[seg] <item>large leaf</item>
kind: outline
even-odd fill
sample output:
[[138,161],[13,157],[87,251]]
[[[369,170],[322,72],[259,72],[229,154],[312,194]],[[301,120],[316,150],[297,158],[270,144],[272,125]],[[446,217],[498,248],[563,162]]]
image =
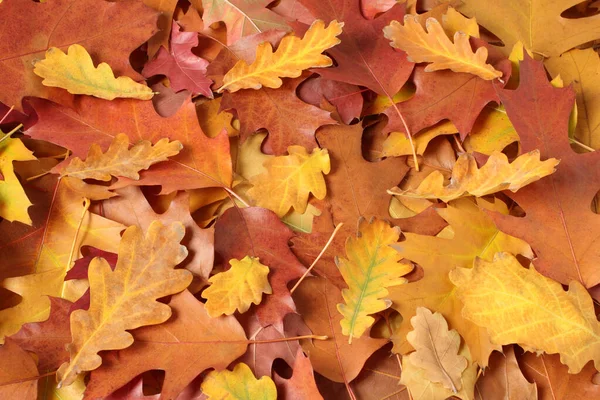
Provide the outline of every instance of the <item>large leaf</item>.
[[36,62],[33,72],[44,79],[42,83],[46,86],[57,87],[65,89],[72,94],[85,94],[109,100],[116,98],[133,98],[143,100],[148,100],[152,98],[153,92],[148,86],[140,84],[125,76],[115,78],[111,67],[104,62],[95,67],[90,55],[82,45],[74,44],[68,48],[66,55],[60,48],[52,47],[47,50],[43,60]]
[[11,340],[7,340],[5,344],[0,349],[0,397],[7,399],[32,400],[37,399],[37,380],[34,378],[39,374],[34,360],[30,355]]
[[346,258],[337,258],[337,264],[348,288],[341,290],[345,302],[337,305],[337,309],[344,317],[340,322],[343,334],[349,337],[349,344],[353,338],[361,337],[366,330],[372,325],[375,320],[371,315],[384,310],[390,306],[390,300],[386,298],[388,294],[387,287],[399,285],[405,283],[406,279],[401,277],[412,271],[412,266],[398,263],[401,257],[389,246],[397,242],[400,234],[399,229],[394,229],[382,220],[374,219],[369,222],[360,220],[356,237],[352,236],[348,237],[346,243]]
[[264,400],[274,400],[278,397],[275,385],[273,381],[270,377],[266,376],[256,379],[247,365],[243,363],[237,363],[232,371],[227,370],[221,371],[211,371],[202,382],[202,390],[209,400],[226,399],[253,400],[257,399]]
[[186,290],[172,297],[169,305],[173,311],[172,317],[166,322],[160,325],[143,327],[132,332],[135,340],[132,346],[124,350],[111,352],[106,355],[100,368],[92,372],[86,393],[90,398],[104,398],[142,373],[154,369],[165,371],[165,380],[161,391],[163,398],[174,398],[198,375],[210,367],[221,371],[246,351],[247,341],[243,330],[238,321],[232,316],[224,316],[217,318],[209,317],[202,303]]
[[406,51],[410,60],[416,63],[427,62],[431,63],[425,68],[425,72],[447,69],[457,72],[462,72],[474,74],[484,79],[489,80],[501,77],[502,73],[486,62],[488,54],[486,47],[479,47],[474,54],[469,41],[469,35],[458,31],[454,35],[454,42],[449,40],[441,24],[434,18],[429,18],[426,23],[427,31],[423,29],[416,16],[406,15],[404,19],[404,26],[397,21],[393,21],[384,30],[385,37],[391,40],[391,46]]
[[569,290],[565,292],[560,283],[543,276],[533,268],[524,268],[511,253],[497,253],[491,263],[477,258],[472,269],[458,268],[450,272],[450,279],[457,287],[458,295],[464,304],[463,315],[478,325],[487,329],[494,343],[501,344],[515,343],[530,351],[542,351],[550,354],[559,353],[561,357],[561,362],[568,366],[570,373],[579,373],[588,361],[593,360],[597,368],[600,367],[600,324],[596,318],[592,299],[580,282],[574,281],[569,285]]
[[131,66],[129,60],[130,53],[148,39],[156,28],[157,13],[144,5],[141,1],[99,2],[95,0],[58,0],[47,2],[5,2],[0,6],[6,23],[5,27],[0,34],[0,53],[4,55],[0,65],[0,84],[3,89],[0,95],[0,101],[20,109],[22,96],[33,96],[46,98],[66,104],[72,104],[72,96],[60,89],[49,88],[42,85],[40,78],[33,73],[32,62],[43,58],[45,51],[52,47],[64,50],[72,44],[83,44],[96,60],[108,63],[117,75],[122,75],[137,79],[142,78]]
[[497,151],[490,156],[485,165],[479,168],[474,156],[469,153],[461,154],[452,169],[452,176],[448,185],[444,185],[445,178],[442,173],[436,170],[426,177],[417,188],[404,190],[397,187],[389,191],[392,194],[404,197],[423,199],[439,199],[446,202],[468,195],[480,197],[505,190],[515,192],[527,185],[555,172],[555,168],[560,161],[552,158],[541,162],[539,151],[535,150],[517,157],[511,164],[507,159],[506,155]]
[[183,290],[190,284],[192,277],[188,271],[172,269],[187,257],[187,249],[180,245],[186,230],[180,222],[166,227],[157,221],[150,225],[145,235],[137,226],[129,227],[123,235],[119,248],[119,258],[114,272],[110,267],[107,261],[101,258],[95,258],[90,264],[88,275],[90,286],[91,301],[89,311],[76,310],[70,316],[73,341],[68,347],[71,358],[70,362],[62,365],[57,372],[58,385],[70,385],[80,373],[98,368],[102,363],[98,351],[126,348],[133,343],[132,335],[125,331],[143,326],[162,323],[171,316],[171,308],[155,300]]
[[301,39],[294,36],[285,36],[274,53],[270,43],[266,42],[259,45],[256,51],[256,57],[253,63],[249,64],[244,60],[238,61],[231,70],[226,73],[223,79],[223,84],[217,91],[221,92],[227,89],[230,93],[242,89],[258,89],[262,87],[277,88],[283,84],[281,78],[295,78],[300,76],[303,70],[311,68],[321,68],[331,66],[333,61],[322,53],[341,42],[337,37],[342,31],[343,24],[333,20],[326,29],[324,22],[317,19],[311,26]]

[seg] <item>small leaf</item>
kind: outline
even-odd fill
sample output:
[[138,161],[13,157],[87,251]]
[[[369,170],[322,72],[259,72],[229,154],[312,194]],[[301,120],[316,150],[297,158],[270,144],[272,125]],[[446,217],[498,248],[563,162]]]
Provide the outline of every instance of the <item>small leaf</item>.
[[325,24],[322,20],[316,20],[307,31],[302,39],[294,36],[288,36],[283,39],[274,53],[270,43],[266,42],[260,44],[257,49],[255,61],[250,65],[244,60],[238,61],[232,69],[226,73],[223,79],[223,85],[217,92],[223,92],[226,88],[230,93],[243,89],[260,89],[261,87],[278,88],[282,85],[282,77],[294,78],[300,76],[303,70],[310,68],[320,68],[332,66],[332,59],[320,53],[340,43],[337,36],[341,34],[344,23],[333,20],[326,29]]
[[329,155],[326,149],[315,149],[310,155],[303,146],[289,146],[288,151],[289,155],[277,157],[267,160],[264,164],[268,172],[252,177],[249,181],[255,186],[248,191],[248,195],[253,198],[258,206],[272,210],[280,217],[284,216],[292,206],[298,212],[302,213],[306,211],[309,193],[313,194],[317,199],[323,199],[327,193],[323,174],[330,173],[330,164]]
[[476,324],[487,329],[494,343],[503,345],[515,343],[529,351],[542,351],[549,354],[559,353],[563,364],[569,366],[569,373],[578,373],[589,360],[594,360],[596,368],[600,368],[600,324],[596,318],[592,299],[584,287],[578,281],[572,281],[568,291],[564,291],[561,284],[538,273],[533,267],[528,269],[521,266],[518,260],[509,253],[497,253],[491,263],[478,258],[475,260],[473,269],[458,268],[450,272],[449,278],[457,288],[458,295],[464,304],[463,315]]
[[375,219],[369,223],[363,219],[359,223],[357,238],[349,237],[346,242],[345,251],[348,259],[342,258],[336,260],[339,269],[348,288],[341,291],[345,304],[338,304],[337,309],[344,317],[340,322],[343,334],[349,336],[349,344],[353,337],[359,337],[373,324],[374,320],[370,315],[386,309],[391,305],[391,301],[386,298],[388,294],[387,287],[399,285],[407,282],[402,276],[410,272],[414,268],[409,264],[399,264],[401,257],[390,245],[398,241],[400,232],[398,228],[391,228],[386,221]]
[[423,28],[415,15],[405,15],[403,26],[397,21],[393,21],[384,28],[384,36],[391,41],[391,46],[405,51],[414,63],[431,62],[424,71],[433,71],[447,69],[454,71],[475,74],[483,79],[490,80],[501,77],[502,73],[486,63],[488,52],[486,48],[480,46],[474,54],[469,41],[469,36],[462,32],[455,32],[454,37],[454,43],[447,37],[441,24],[435,18],[428,18],[426,22],[427,32]]
[[505,190],[517,191],[521,188],[555,172],[555,168],[559,161],[553,158],[540,162],[540,152],[535,150],[520,156],[511,163],[509,163],[506,155],[497,151],[492,154],[484,166],[479,168],[473,154],[465,153],[460,156],[453,167],[450,185],[444,186],[444,177],[442,173],[436,170],[424,179],[417,188],[404,190],[397,187],[390,190],[390,194],[414,198],[439,199],[446,202],[470,195],[479,197]]
[[426,371],[427,378],[432,382],[441,383],[445,388],[450,389],[455,393],[462,388],[461,379],[462,374],[468,365],[467,359],[459,354],[461,339],[457,331],[448,329],[448,324],[440,313],[433,313],[425,307],[418,307],[415,316],[411,318],[411,323],[414,329],[407,334],[407,339],[417,350],[408,356],[412,364]]
[[201,387],[203,392],[209,400],[275,400],[277,396],[276,386],[270,377],[264,376],[257,380],[248,366],[243,363],[239,363],[235,366],[233,371],[226,370],[219,372],[214,370],[208,374],[202,383]]
[[149,87],[138,83],[125,76],[115,78],[111,67],[105,63],[100,63],[96,69],[90,56],[84,47],[77,44],[69,46],[67,55],[60,48],[52,47],[46,51],[45,59],[37,62],[33,72],[44,79],[42,83],[46,86],[57,87],[65,89],[72,94],[85,94],[108,100],[112,100],[116,98],[133,98],[147,101],[153,97],[153,92]]
[[150,141],[142,140],[129,149],[129,137],[124,134],[118,134],[113,140],[106,153],[102,153],[100,146],[94,143],[90,148],[85,162],[76,156],[65,169],[61,171],[61,176],[69,176],[81,179],[94,179],[104,181],[109,181],[111,176],[122,177],[139,180],[139,171],[148,169],[152,165],[166,160],[170,157],[179,153],[183,146],[179,141],[169,142],[169,138],[162,138],[153,146]]
[[120,244],[118,261],[114,272],[105,259],[96,258],[90,263],[88,275],[90,284],[90,310],[75,310],[70,317],[73,342],[68,346],[71,357],[70,363],[64,363],[57,372],[59,386],[69,385],[76,379],[78,374],[98,368],[102,362],[98,351],[128,348],[133,342],[133,336],[126,331],[142,326],[162,323],[170,317],[171,309],[166,305],[155,300],[184,290],[193,279],[188,270],[174,270],[173,268],[187,257],[187,249],[179,244],[186,231],[180,222],[165,227],[159,221],[155,221],[150,225],[145,236],[138,226],[130,226],[124,233]]
[[221,315],[232,315],[236,310],[242,313],[247,311],[252,303],[256,304],[260,304],[263,293],[272,294],[272,289],[267,278],[269,271],[268,267],[260,263],[257,257],[246,256],[242,260],[232,259],[229,261],[231,268],[224,272],[217,273],[209,279],[211,286],[204,290],[202,296],[207,300],[205,306],[208,314],[212,317],[217,317]]

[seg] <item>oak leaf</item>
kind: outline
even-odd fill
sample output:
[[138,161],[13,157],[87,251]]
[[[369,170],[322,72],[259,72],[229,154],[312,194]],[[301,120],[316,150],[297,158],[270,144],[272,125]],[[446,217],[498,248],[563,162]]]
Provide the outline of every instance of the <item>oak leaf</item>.
[[323,398],[319,391],[315,382],[314,373],[312,366],[308,357],[304,355],[300,347],[297,352],[295,361],[293,367],[293,373],[290,379],[283,379],[275,372],[274,380],[279,390],[278,391],[283,398],[287,400],[302,400],[306,399],[323,400]]
[[5,28],[0,35],[0,53],[4,55],[0,65],[0,84],[3,89],[0,94],[0,101],[21,110],[21,99],[26,96],[32,96],[44,98],[69,106],[73,104],[73,96],[61,89],[42,86],[41,79],[33,73],[32,64],[43,57],[46,50],[53,47],[64,50],[73,43],[83,45],[96,58],[109,64],[117,75],[138,79],[142,78],[132,67],[129,60],[130,53],[145,42],[156,29],[157,12],[147,7],[140,1],[100,2],[93,0],[56,0],[45,2],[3,2],[1,11],[6,20]]
[[179,141],[169,142],[168,138],[161,139],[153,145],[150,141],[145,140],[138,142],[129,148],[129,138],[124,134],[118,134],[111,143],[107,151],[103,153],[99,145],[93,143],[90,147],[87,157],[84,161],[77,157],[72,158],[67,166],[60,171],[61,176],[68,176],[80,179],[93,179],[103,181],[110,181],[112,176],[139,180],[139,171],[148,169],[152,165],[159,162],[165,161],[170,157],[178,154],[182,147]]
[[[458,133],[458,131],[454,125],[451,122],[447,121],[421,131],[412,138],[416,154],[423,155],[428,145],[432,140],[441,135],[448,135]],[[412,155],[412,149],[408,138],[404,132],[392,132],[385,140],[382,145],[382,157],[399,156]]]
[[205,307],[208,314],[212,317],[217,317],[221,315],[232,315],[236,310],[241,313],[247,312],[252,304],[260,304],[262,299],[263,293],[272,294],[272,289],[268,281],[269,267],[261,264],[259,258],[247,256],[242,260],[232,259],[229,261],[231,268],[226,271],[215,274],[209,280],[211,285],[203,291],[202,297],[206,299]]
[[111,101],[116,98],[133,98],[143,100],[152,99],[153,93],[149,87],[138,83],[126,76],[115,78],[112,70],[109,65],[104,62],[95,67],[90,55],[82,45],[74,44],[68,48],[66,55],[60,48],[52,47],[47,50],[44,59],[35,63],[34,73],[45,79],[41,82],[46,86],[63,88],[72,94],[81,94],[90,95]]
[[326,29],[323,21],[317,20],[310,27],[302,39],[294,36],[285,36],[274,53],[270,43],[266,42],[259,45],[256,51],[256,57],[253,63],[249,64],[243,60],[238,61],[231,70],[226,73],[223,79],[223,84],[217,91],[222,92],[226,89],[230,92],[235,92],[241,89],[258,89],[262,87],[279,88],[282,84],[281,77],[294,78],[301,76],[303,70],[311,68],[324,68],[332,65],[332,60],[321,53],[341,42],[337,37],[342,31],[343,24],[333,20]]
[[359,223],[357,235],[347,238],[345,248],[348,259],[342,258],[336,259],[336,263],[348,287],[341,292],[345,302],[337,305],[337,309],[344,317],[340,322],[343,334],[349,337],[350,344],[353,338],[361,337],[366,330],[376,321],[371,315],[384,310],[391,305],[391,301],[386,298],[388,294],[387,287],[401,285],[407,281],[402,276],[407,274],[413,269],[412,265],[398,263],[401,257],[390,245],[398,242],[400,230],[390,227],[387,222],[373,218],[369,223],[363,218]]
[[476,152],[487,155],[490,155],[496,151],[501,151],[511,144],[519,141],[519,137],[506,113],[503,105],[497,106],[488,105],[482,111],[474,124],[471,132],[463,143],[464,148],[469,152]]
[[453,42],[449,40],[440,22],[433,18],[428,18],[426,22],[427,31],[425,31],[414,15],[405,15],[404,20],[404,26],[397,21],[392,21],[390,25],[384,28],[384,36],[391,41],[391,46],[403,50],[408,54],[409,60],[417,63],[426,62],[430,63],[424,69],[428,72],[445,69],[449,69],[455,72],[461,72],[474,74],[486,80],[492,80],[500,77],[504,74],[486,62],[489,53],[485,47],[479,47],[474,54],[469,41],[469,36],[463,32],[455,32]]
[[326,149],[314,149],[310,155],[303,146],[289,146],[288,151],[289,155],[276,157],[265,162],[267,172],[251,178],[250,182],[253,186],[248,192],[249,196],[254,199],[257,205],[271,210],[281,217],[287,213],[291,208],[301,213],[305,212],[308,202],[308,197],[311,192],[316,199],[323,199],[327,193],[323,174],[330,173],[330,162],[328,153]]
[[177,0],[143,0],[143,3],[147,6],[159,12],[160,12],[157,23],[159,30],[156,34],[148,39],[148,55],[151,59],[162,47],[169,49],[169,35],[171,32],[171,26],[174,14],[177,4]]
[[33,400],[37,399],[37,380],[34,378],[38,376],[38,371],[35,361],[26,351],[22,349],[10,339],[0,348],[0,397],[8,399]]
[[62,365],[57,372],[59,387],[71,384],[79,374],[98,368],[102,362],[98,351],[126,348],[133,343],[133,337],[125,331],[146,325],[159,324],[167,320],[171,314],[171,309],[166,305],[156,302],[156,299],[184,290],[192,280],[190,272],[172,269],[187,257],[187,249],[179,244],[186,231],[180,222],[166,227],[157,221],[151,224],[144,235],[141,229],[135,226],[129,227],[123,235],[119,248],[119,257],[115,270],[111,269],[106,260],[98,257],[91,261],[88,274],[90,285],[91,303],[88,311],[76,310],[70,316],[73,341],[68,347],[71,358],[70,362]]
[[479,168],[474,156],[469,153],[461,154],[452,169],[452,176],[448,185],[444,186],[445,177],[438,171],[434,171],[423,180],[417,188],[404,190],[397,187],[390,190],[390,194],[414,198],[437,199],[447,202],[468,195],[480,197],[504,190],[515,192],[527,185],[553,173],[559,161],[553,158],[540,162],[540,152],[535,150],[520,156],[510,164],[505,154],[497,151],[492,154],[483,166]]
[[523,400],[538,400],[538,390],[535,383],[531,383],[523,376],[515,355],[515,351],[513,346],[509,346],[504,349],[503,354],[499,352],[494,352],[490,358],[490,362],[489,369],[477,382],[476,388],[486,399],[495,400],[514,399]]
[[[487,331],[464,318],[460,312],[462,303],[456,295],[455,288],[448,278],[448,273],[458,266],[469,268],[476,257],[490,260],[497,251],[507,251],[533,259],[533,254],[529,246],[523,241],[499,231],[485,211],[480,209],[468,199],[459,199],[444,209],[434,210],[448,222],[453,234],[452,238],[421,235],[404,232],[406,240],[393,246],[402,257],[416,263],[422,267],[424,275],[421,279],[389,290],[393,306],[403,317],[404,321],[393,337],[395,351],[405,354],[412,349],[406,341],[405,337],[410,328],[407,322],[414,316],[416,307],[425,307],[434,312],[439,312],[448,321],[450,328],[458,331],[469,348],[474,362],[482,366],[486,365],[491,352],[499,347],[490,341]],[[494,203],[488,203],[484,200],[479,200],[479,204],[488,209],[494,210],[502,214],[508,214],[508,207],[497,198]]]
[[164,398],[175,398],[197,376],[208,368],[223,369],[245,352],[248,344],[243,330],[238,321],[232,316],[224,316],[217,318],[208,317],[204,305],[186,290],[172,297],[169,305],[173,311],[171,318],[163,324],[139,328],[132,332],[135,340],[131,346],[123,350],[109,352],[104,358],[102,366],[92,372],[85,394],[91,398],[104,398],[142,373],[154,369],[165,371],[165,378],[161,393]]
[[243,363],[237,363],[232,371],[227,370],[221,371],[211,371],[202,382],[202,390],[208,399],[218,400],[227,400],[231,399],[248,400],[260,399],[269,400],[276,400],[277,396],[277,392],[275,384],[271,378],[267,376],[256,379],[247,365]]
[[361,115],[364,101],[362,95],[362,91],[358,86],[327,79],[318,76],[305,80],[298,88],[298,96],[301,100],[317,107],[321,107],[324,101],[331,103],[336,109],[343,123],[349,124],[355,119],[359,119]]
[[416,311],[416,315],[411,318],[412,331],[407,334],[407,339],[416,350],[407,356],[411,364],[424,370],[427,377],[431,382],[439,383],[456,393],[462,388],[461,377],[468,364],[467,359],[459,354],[461,339],[456,330],[449,330],[446,320],[441,314],[432,312],[426,308],[420,306]]
[[192,53],[192,48],[198,46],[198,34],[195,32],[182,32],[178,24],[173,24],[171,34],[170,51],[162,47],[158,50],[157,57],[145,64],[141,74],[147,77],[160,74],[168,77],[172,89],[176,92],[183,90],[188,90],[194,94],[201,94],[209,98],[213,98],[213,94],[210,88],[212,81],[206,77],[208,62]]
[[511,253],[500,252],[495,255],[492,262],[477,258],[472,269],[458,268],[450,272],[449,278],[457,288],[458,296],[464,304],[463,313],[464,317],[487,329],[493,342],[501,345],[515,343],[529,351],[542,351],[549,354],[560,353],[561,362],[569,367],[569,373],[579,373],[588,361],[593,360],[597,369],[600,365],[600,324],[596,318],[592,299],[581,283],[573,280],[569,286],[569,290],[565,292],[560,283],[542,275],[533,268],[524,268]]

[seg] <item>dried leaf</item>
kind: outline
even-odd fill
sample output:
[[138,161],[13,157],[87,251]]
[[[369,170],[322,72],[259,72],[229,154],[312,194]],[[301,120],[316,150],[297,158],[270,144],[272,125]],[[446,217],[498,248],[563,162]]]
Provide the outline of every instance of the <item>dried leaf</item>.
[[289,379],[284,379],[275,373],[274,380],[278,387],[280,393],[285,400],[302,400],[306,399],[317,400],[324,400],[316,385],[312,366],[308,357],[306,357],[302,352],[303,351],[299,347],[293,367],[293,376]]
[[392,47],[406,51],[411,60],[416,63],[425,62],[431,63],[426,67],[424,71],[433,71],[445,69],[449,69],[455,72],[461,72],[472,73],[488,81],[502,76],[502,72],[497,70],[491,65],[486,63],[488,53],[486,47],[479,47],[474,54],[469,41],[469,36],[462,32],[455,32],[454,37],[454,43],[448,39],[441,24],[435,18],[429,18],[426,23],[427,31],[425,31],[415,16],[406,14],[403,25],[396,21],[392,21],[390,25],[384,28],[384,34],[391,42]]
[[412,198],[439,199],[446,202],[468,195],[479,197],[505,190],[510,190],[514,192],[527,185],[553,173],[559,161],[553,158],[540,162],[540,152],[536,150],[520,156],[511,163],[503,153],[497,152],[493,153],[483,167],[479,168],[473,154],[465,153],[460,156],[453,167],[450,185],[444,186],[445,178],[441,172],[435,171],[425,178],[417,188],[404,190],[397,187],[390,190],[390,194]]
[[236,310],[242,313],[246,312],[250,308],[251,304],[260,304],[263,293],[271,294],[272,290],[267,278],[269,272],[269,268],[261,263],[257,257],[246,256],[243,260],[231,259],[229,262],[231,266],[229,270],[215,274],[208,280],[211,284],[208,288],[204,290],[202,297],[206,299],[205,307],[208,314],[212,317],[217,317],[221,315],[232,315]]
[[508,399],[521,400],[538,400],[538,391],[535,383],[528,382],[521,371],[515,355],[515,351],[513,346],[509,346],[504,349],[504,354],[497,352],[493,353],[490,359],[489,371],[488,369],[477,382],[477,390],[483,398],[491,400],[504,400]]
[[412,271],[412,266],[398,263],[401,257],[390,245],[397,242],[400,234],[399,229],[390,227],[386,222],[374,218],[369,222],[360,220],[356,237],[348,237],[345,247],[347,258],[336,259],[336,263],[348,288],[341,291],[345,302],[337,305],[337,309],[344,317],[340,322],[343,334],[349,337],[348,343],[352,343],[352,337],[359,338],[372,325],[375,320],[371,315],[384,310],[391,305],[390,300],[386,298],[388,294],[387,287],[401,285],[407,281],[402,276]]
[[34,73],[45,79],[41,82],[46,86],[63,88],[72,94],[85,94],[109,100],[117,98],[133,98],[143,100],[148,100],[152,98],[153,92],[148,86],[142,85],[125,76],[115,78],[112,70],[108,64],[102,63],[95,67],[89,54],[83,46],[74,44],[69,47],[67,54],[58,48],[52,47],[46,51],[45,59],[35,63]]
[[491,263],[477,258],[472,269],[458,268],[449,273],[450,280],[457,286],[458,295],[464,304],[463,315],[478,325],[487,328],[494,343],[505,345],[515,343],[530,351],[542,351],[549,354],[559,353],[563,364],[569,366],[569,373],[578,373],[589,360],[594,360],[596,368],[600,367],[600,323],[597,321],[592,300],[583,286],[578,281],[572,281],[566,293],[560,284],[540,274],[533,268],[528,269],[521,266],[517,259],[509,253],[497,253]]
[[179,244],[185,233],[182,223],[174,223],[166,228],[158,221],[151,224],[145,235],[137,226],[129,227],[125,232],[119,248],[119,257],[116,268],[113,272],[105,259],[95,258],[90,265],[89,274],[91,302],[89,311],[77,310],[71,314],[71,321],[73,341],[69,346],[71,361],[62,365],[57,372],[58,385],[70,385],[80,373],[98,368],[102,362],[98,352],[104,350],[127,348],[133,343],[133,337],[125,331],[143,326],[162,323],[170,317],[171,309],[166,305],[156,302],[156,299],[181,291],[188,286],[192,278],[190,272],[183,270],[173,270],[187,255],[187,249]]
[[33,400],[37,399],[37,382],[35,378],[38,374],[36,365],[32,357],[10,339],[0,348],[0,397],[6,399]]
[[272,400],[276,400],[277,396],[276,386],[270,377],[264,376],[257,380],[252,373],[249,367],[243,363],[237,363],[232,372],[228,370],[218,372],[214,370],[207,375],[202,384],[202,390],[208,399],[221,400],[231,400],[235,399],[244,400],[253,400],[257,399]]
[[332,21],[326,29],[323,21],[315,21],[302,39],[292,36],[288,36],[283,39],[274,53],[270,43],[263,43],[257,48],[255,61],[251,64],[241,60],[223,77],[223,84],[217,92],[221,92],[227,89],[230,93],[242,89],[258,89],[262,87],[277,88],[282,85],[282,77],[294,78],[300,76],[303,70],[317,67],[322,68],[332,65],[332,60],[321,53],[341,42],[337,37],[342,31],[343,23]]

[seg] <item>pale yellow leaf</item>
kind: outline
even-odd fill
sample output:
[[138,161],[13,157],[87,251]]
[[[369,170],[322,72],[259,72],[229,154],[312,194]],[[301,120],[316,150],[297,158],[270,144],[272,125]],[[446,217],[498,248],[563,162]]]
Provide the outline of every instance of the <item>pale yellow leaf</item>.
[[67,55],[60,48],[52,47],[47,50],[44,59],[36,63],[33,72],[44,79],[42,83],[46,86],[57,87],[65,89],[72,94],[81,94],[90,95],[111,101],[116,98],[133,98],[147,101],[153,97],[153,92],[148,86],[140,84],[125,76],[115,78],[111,67],[105,63],[100,63],[96,69],[90,56],[84,47],[75,43],[68,47]]
[[467,368],[468,363],[466,358],[458,354],[461,342],[460,335],[454,330],[449,330],[447,322],[440,313],[433,313],[425,307],[419,307],[416,311],[416,315],[410,319],[414,329],[407,334],[407,339],[416,351],[408,355],[410,362],[415,366],[424,370],[426,376],[430,381],[441,384],[447,389],[451,389],[453,393],[457,393],[462,387],[461,378],[463,371]]
[[305,213],[310,192],[318,199],[323,199],[327,193],[323,174],[330,173],[330,162],[328,150],[315,148],[310,155],[303,146],[289,146],[288,151],[289,155],[271,158],[264,163],[268,172],[253,176],[250,180],[253,186],[247,193],[255,202],[258,206],[270,209],[282,218],[292,208],[301,213]]
[[515,343],[529,351],[544,352],[550,354],[559,353],[562,363],[568,366],[570,373],[578,373],[588,361],[593,360],[596,368],[600,368],[600,324],[597,320],[592,299],[583,285],[576,281],[571,281],[568,292],[557,282],[540,274],[533,267],[525,269],[511,253],[496,253],[492,262],[477,258],[472,269],[458,268],[450,272],[449,278],[456,287],[457,294],[464,304],[463,316],[478,325],[487,329],[494,343],[502,345]]
[[[427,128],[415,135],[412,139],[414,146],[414,151],[419,155],[423,155],[430,141],[441,135],[448,135],[458,133],[457,129],[452,122],[448,121],[442,122],[444,123],[434,125],[433,127]],[[391,132],[384,142],[381,157],[412,155],[413,153],[413,148],[408,138],[404,132]]]
[[283,77],[292,78],[299,77],[303,70],[311,68],[320,68],[332,66],[332,60],[321,52],[341,43],[337,37],[342,31],[343,24],[333,20],[326,29],[325,24],[322,20],[315,20],[302,39],[294,36],[285,36],[274,53],[270,42],[261,43],[256,50],[256,58],[252,65],[243,60],[238,61],[232,69],[226,73],[223,79],[223,85],[217,92],[227,91],[232,92],[242,89],[258,89],[262,87],[277,88],[281,87]]
[[520,156],[511,163],[503,153],[496,152],[491,155],[485,165],[479,168],[473,155],[469,153],[462,154],[453,167],[450,185],[444,186],[444,177],[440,171],[435,171],[425,178],[417,188],[404,190],[396,187],[388,191],[389,194],[416,198],[439,199],[445,202],[469,195],[479,197],[505,190],[517,191],[521,188],[544,177],[553,173],[560,160],[552,158],[541,162],[538,149]]
[[264,376],[257,380],[248,366],[243,363],[238,363],[233,370],[215,371],[210,372],[203,381],[201,386],[203,394],[206,395],[208,400],[276,400],[277,396],[277,392],[275,384],[270,377]]
[[142,326],[158,324],[167,320],[172,313],[169,306],[155,300],[184,290],[192,281],[192,274],[184,269],[173,268],[185,259],[188,253],[186,247],[179,244],[185,234],[185,228],[180,222],[165,226],[159,221],[152,221],[145,235],[139,227],[131,226],[125,230],[119,248],[119,256],[114,272],[104,258],[94,258],[90,264],[88,272],[90,287],[90,310],[76,310],[70,316],[72,343],[68,345],[70,356],[70,362],[64,363],[57,372],[59,387],[71,384],[79,374],[98,368],[103,363],[98,351],[123,349],[133,344],[133,336],[127,331]]
[[257,257],[246,256],[242,260],[232,259],[229,262],[231,266],[229,270],[215,274],[209,280],[211,285],[203,292],[202,297],[206,299],[205,308],[210,317],[217,317],[224,314],[231,315],[236,311],[242,313],[246,312],[250,308],[251,304],[260,304],[263,293],[271,294],[272,290],[267,277],[269,273],[269,268],[261,263]]
[[480,46],[474,54],[469,41],[469,36],[462,32],[455,32],[454,37],[454,43],[448,39],[443,28],[435,18],[429,18],[426,23],[427,31],[425,31],[414,15],[405,15],[404,26],[395,20],[384,28],[384,36],[391,41],[391,46],[406,51],[410,60],[417,63],[426,62],[432,63],[426,67],[425,71],[433,71],[447,69],[457,72],[462,72],[474,74],[484,79],[489,80],[501,77],[502,73],[486,63],[488,53],[486,48]]
[[442,17],[442,25],[444,30],[449,38],[452,38],[456,32],[462,32],[472,37],[479,38],[479,26],[476,21],[476,18],[467,18],[450,6],[446,13]]
[[92,179],[104,181],[109,181],[112,176],[139,180],[139,171],[147,169],[152,165],[165,160],[169,157],[178,154],[182,147],[179,141],[169,142],[169,138],[162,138],[153,146],[150,141],[144,140],[137,143],[129,149],[129,137],[124,134],[118,134],[114,139],[106,152],[102,153],[100,146],[92,143],[85,161],[77,157],[71,160],[68,166],[61,171],[61,176],[68,176],[80,179]]

